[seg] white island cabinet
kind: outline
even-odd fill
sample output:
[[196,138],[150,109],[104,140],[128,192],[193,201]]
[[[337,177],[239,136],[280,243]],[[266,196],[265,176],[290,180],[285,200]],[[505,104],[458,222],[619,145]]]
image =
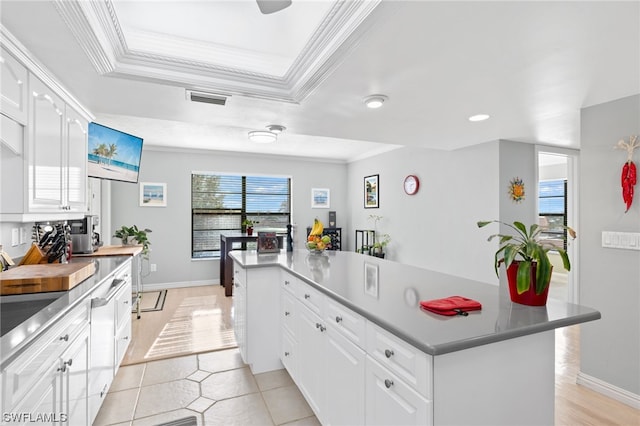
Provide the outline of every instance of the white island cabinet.
[[[600,319],[600,313],[590,308],[550,300],[546,307],[531,307],[515,304],[500,294],[498,287],[355,253],[333,251],[320,261],[304,250],[266,257],[251,251],[233,251],[230,255],[234,260],[234,276],[241,291],[235,292],[236,333],[246,361],[261,372],[285,367],[322,424],[329,425],[552,425],[554,421],[554,329]],[[482,309],[467,316],[445,317],[423,311],[419,307],[419,301],[449,296],[454,294],[464,295],[482,302]],[[280,342],[274,350],[273,341]]]

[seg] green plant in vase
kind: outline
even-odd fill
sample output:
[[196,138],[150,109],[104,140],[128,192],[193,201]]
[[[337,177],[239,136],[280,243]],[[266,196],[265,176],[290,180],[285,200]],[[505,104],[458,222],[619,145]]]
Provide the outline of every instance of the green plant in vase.
[[123,245],[133,244],[133,243],[142,245],[142,253],[144,257],[148,257],[150,242],[148,238],[148,233],[153,231],[147,228],[143,229],[139,229],[136,225],[129,227],[123,225],[121,228],[115,231],[113,237],[121,239]]

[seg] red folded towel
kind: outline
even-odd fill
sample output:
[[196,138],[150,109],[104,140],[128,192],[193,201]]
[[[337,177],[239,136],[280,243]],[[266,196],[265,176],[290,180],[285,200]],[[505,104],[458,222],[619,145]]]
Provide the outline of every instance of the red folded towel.
[[442,315],[451,316],[458,315],[467,316],[469,311],[480,310],[482,306],[479,302],[471,299],[458,296],[450,296],[450,297],[425,301],[420,301],[421,308],[428,311]]

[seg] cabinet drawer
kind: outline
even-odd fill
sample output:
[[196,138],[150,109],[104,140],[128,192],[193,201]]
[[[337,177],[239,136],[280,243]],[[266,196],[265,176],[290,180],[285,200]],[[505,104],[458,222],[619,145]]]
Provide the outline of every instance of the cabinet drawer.
[[367,356],[366,359],[365,424],[370,425],[433,425],[433,403],[419,394],[409,385],[392,372]]
[[298,299],[314,313],[321,318],[325,318],[324,317],[325,296],[320,292],[309,285],[304,283],[300,282],[297,293]]
[[66,315],[29,346],[7,367],[3,373],[2,393],[4,401],[3,406],[5,410],[10,409],[20,400],[43,375],[55,360],[82,331],[89,321],[89,301],[85,300]]
[[131,315],[127,315],[126,320],[116,332],[115,341],[115,368],[114,375],[116,373],[119,366],[123,358],[128,347],[129,343],[131,339]]
[[233,277],[234,283],[239,283],[246,284],[246,269],[242,268],[238,263],[234,261],[233,268]]
[[123,285],[116,296],[115,309],[115,314],[116,322],[115,329],[117,330],[121,328],[124,323],[131,321],[131,286],[128,281],[127,284]]
[[298,283],[298,279],[288,274],[284,273],[283,275],[281,288],[295,295],[297,291]]
[[406,383],[411,386],[420,394],[428,399],[432,399],[432,358],[428,355],[379,327],[371,322],[367,322],[366,327],[366,351],[370,356],[399,377]]
[[283,291],[281,295],[281,315],[282,326],[285,331],[289,332],[292,336],[296,336],[296,323],[297,319],[296,310],[296,300],[292,294],[287,291]]
[[328,297],[326,299],[326,321],[333,327],[355,344],[361,348],[365,348],[366,344],[365,319],[360,315],[356,313]]
[[283,331],[282,335],[281,354],[280,358],[284,366],[288,372],[291,377],[296,381],[297,375],[297,346],[295,338],[291,336],[287,331]]

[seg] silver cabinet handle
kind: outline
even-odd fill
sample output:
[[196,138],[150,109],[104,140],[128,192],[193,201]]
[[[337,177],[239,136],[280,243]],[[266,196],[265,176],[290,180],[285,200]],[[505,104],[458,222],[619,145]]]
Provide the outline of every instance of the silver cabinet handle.
[[290,355],[290,353],[289,352],[285,352],[284,355],[286,357]]
[[65,335],[60,337],[59,340],[69,341],[67,340],[69,340],[69,336],[70,335],[66,334]]
[[387,358],[392,358],[390,357],[394,355],[394,354],[393,350],[387,349],[386,349],[384,353]]
[[290,314],[290,312],[286,311],[285,312],[285,316],[289,316]]
[[128,299],[127,301],[126,299],[123,303],[123,304],[128,305],[129,303]]
[[284,282],[285,285],[289,285],[290,283],[290,281],[286,280]]
[[321,324],[317,323],[315,324],[317,329],[321,327]]
[[309,299],[310,297],[310,295],[309,294],[305,294],[304,297],[305,299]]
[[337,315],[335,319],[336,323],[340,323],[342,321],[342,317],[338,316]]
[[386,387],[387,388],[391,388],[394,384],[392,380],[386,379],[385,379],[384,383]]
[[129,336],[125,336],[121,339],[124,340],[128,340],[129,338]]

